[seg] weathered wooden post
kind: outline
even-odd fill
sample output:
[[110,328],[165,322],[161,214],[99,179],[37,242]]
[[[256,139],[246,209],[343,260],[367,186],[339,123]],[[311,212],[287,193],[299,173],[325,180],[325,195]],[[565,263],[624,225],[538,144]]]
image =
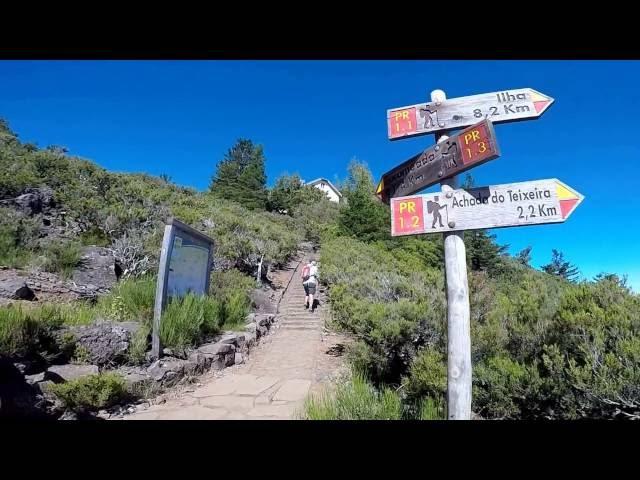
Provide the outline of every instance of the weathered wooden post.
[[[451,420],[469,420],[471,416],[472,365],[471,361],[470,320],[470,310],[465,245],[463,231],[443,233],[444,239],[447,308],[448,365],[447,372],[447,418]],[[452,196],[451,191],[457,188],[457,175],[441,181],[442,192],[446,199]],[[446,94],[441,90],[433,90],[431,94],[431,101],[437,104],[446,100]],[[449,138],[448,131],[436,133],[436,142],[440,143]],[[448,224],[449,228],[455,228],[455,225]]]
[[[448,419],[455,420],[469,420],[471,416],[472,388],[471,344],[470,333],[470,308],[465,246],[464,241],[464,232],[443,233],[444,239],[445,267],[446,277],[448,357],[447,380],[447,405]],[[441,183],[442,192],[446,194],[458,186],[455,178]]]

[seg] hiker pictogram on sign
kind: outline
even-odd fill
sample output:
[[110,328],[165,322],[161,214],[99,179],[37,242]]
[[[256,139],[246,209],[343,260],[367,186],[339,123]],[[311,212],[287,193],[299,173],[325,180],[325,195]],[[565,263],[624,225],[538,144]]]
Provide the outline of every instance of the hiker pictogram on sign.
[[436,222],[439,222],[439,227],[444,227],[442,220],[442,216],[440,210],[444,209],[446,215],[447,205],[441,205],[438,203],[439,199],[439,196],[435,196],[433,201],[428,199],[427,204],[427,213],[433,215],[433,220],[431,228],[436,228]]

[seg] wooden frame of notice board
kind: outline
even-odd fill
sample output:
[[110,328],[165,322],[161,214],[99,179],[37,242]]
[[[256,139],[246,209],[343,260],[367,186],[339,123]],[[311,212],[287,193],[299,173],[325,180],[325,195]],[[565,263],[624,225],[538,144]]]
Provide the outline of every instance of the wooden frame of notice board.
[[[159,265],[154,310],[152,341],[152,357],[157,360],[161,356],[160,333],[161,317],[169,296],[180,296],[185,293],[177,291],[178,278],[173,279],[172,257],[174,253],[174,247],[190,246],[200,249],[207,249],[207,259],[199,277],[200,289],[196,284],[195,288],[189,290],[197,293],[208,294],[210,283],[210,276],[213,264],[213,258],[214,240],[195,229],[171,217],[166,223],[164,233]],[[175,277],[179,277],[179,273],[175,273]],[[192,268],[189,273],[194,273]],[[170,280],[174,280],[171,286]]]

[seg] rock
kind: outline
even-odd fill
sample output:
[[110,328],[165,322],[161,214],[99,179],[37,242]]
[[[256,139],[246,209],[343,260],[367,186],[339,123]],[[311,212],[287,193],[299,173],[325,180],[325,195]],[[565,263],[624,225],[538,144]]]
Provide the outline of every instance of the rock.
[[27,375],[25,376],[25,380],[29,385],[33,385],[37,383],[42,382],[44,381],[46,372],[42,372],[37,374],[31,375]]
[[75,300],[83,298],[88,299],[94,298],[97,294],[95,290],[89,290],[84,286],[78,286],[69,281],[65,281],[57,275],[52,273],[37,271],[26,272],[21,270],[7,268],[0,271],[0,297],[21,300],[28,300],[33,301],[38,300],[45,301],[52,300],[57,302],[65,300]]
[[232,344],[236,345],[237,341],[238,335],[234,333],[226,333],[226,334],[222,336],[222,338],[218,340],[219,343]]
[[80,261],[80,265],[73,271],[73,281],[78,285],[84,285],[90,290],[94,290],[101,293],[109,290],[117,281],[115,269],[115,259],[112,252],[108,248],[91,246],[84,248]]
[[245,331],[251,333],[255,333],[257,327],[256,323],[247,323],[249,324],[245,325]]
[[245,318],[245,320],[248,324],[253,323],[254,323],[255,315],[257,314],[253,313],[249,313]]
[[235,352],[232,352],[225,354],[225,358],[224,356],[225,362],[225,366],[229,367],[230,366],[234,365],[235,359]]
[[16,270],[10,269],[4,269],[0,276],[0,296],[6,298],[17,300],[25,300],[32,301],[37,300],[35,293],[32,289],[28,287],[25,277],[21,276]]
[[72,381],[83,377],[99,373],[99,368],[95,365],[77,365],[68,364],[64,365],[58,365],[50,366],[45,374],[45,380],[51,380],[57,383]]
[[234,362],[236,364],[242,364],[243,362],[243,355],[240,353],[235,353]]
[[245,345],[249,348],[250,348],[254,346],[256,342],[256,333],[254,332],[252,333],[250,332],[245,334]]
[[78,420],[78,416],[73,412],[69,410],[66,410],[59,418],[59,420]]
[[250,297],[251,301],[257,312],[262,313],[275,313],[276,307],[275,292],[271,290],[260,289],[256,289],[250,293]]
[[260,338],[264,336],[268,333],[268,331],[267,327],[263,326],[260,326],[256,331],[257,338]]
[[230,352],[235,351],[235,346],[231,344],[218,342],[216,343],[204,345],[198,348],[197,351],[204,354],[213,355],[225,354]]
[[204,371],[208,369],[211,365],[213,359],[212,356],[208,356],[199,352],[192,352],[188,358],[189,362],[195,363],[197,365],[198,371]]
[[173,356],[173,350],[169,348],[164,348],[162,352],[164,356]]
[[78,345],[84,348],[89,356],[88,361],[98,366],[113,365],[125,359],[129,348],[132,335],[140,328],[140,325],[134,322],[103,322],[90,326],[72,327],[67,330],[74,335]]
[[183,375],[185,366],[188,362],[184,360],[176,359],[172,359],[170,360],[159,360],[155,362],[148,368],[147,372],[155,381],[164,383],[168,385],[172,383],[173,380]]
[[270,314],[260,314],[255,316],[255,321],[258,326],[266,326],[268,327],[272,322],[275,316],[276,315]]

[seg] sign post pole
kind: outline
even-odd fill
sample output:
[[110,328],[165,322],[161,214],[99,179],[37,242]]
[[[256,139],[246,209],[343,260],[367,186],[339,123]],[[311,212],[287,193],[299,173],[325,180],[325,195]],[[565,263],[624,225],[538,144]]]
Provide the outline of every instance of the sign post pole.
[[[470,327],[470,310],[464,232],[454,232],[444,233],[445,272],[446,276],[448,357],[447,380],[447,418],[451,420],[471,420],[471,401],[472,377]],[[451,196],[451,191],[458,187],[457,182],[457,175],[441,181],[442,194]],[[446,94],[441,90],[434,90],[431,94],[431,101],[438,103],[446,100]],[[436,135],[437,144],[444,141],[448,138],[447,131]]]
[[170,256],[170,250],[172,246],[174,227],[172,223],[165,226],[159,266],[154,311],[152,334],[152,359],[159,359],[161,355],[160,328],[161,318],[163,309],[166,302],[166,296],[167,280]]

